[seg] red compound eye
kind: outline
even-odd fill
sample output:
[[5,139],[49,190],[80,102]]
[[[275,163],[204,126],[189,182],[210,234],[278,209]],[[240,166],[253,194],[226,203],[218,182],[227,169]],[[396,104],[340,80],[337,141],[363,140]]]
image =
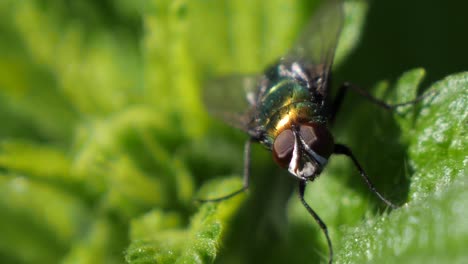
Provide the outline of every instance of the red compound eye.
[[333,151],[334,141],[332,136],[328,130],[324,125],[320,124],[309,124],[305,125],[300,125],[300,136],[309,147],[316,153],[326,159],[331,155]]
[[289,164],[292,157],[293,149],[294,151],[295,138],[294,134],[290,129],[286,129],[279,134],[276,138],[274,142],[272,151],[274,159],[277,164],[282,167],[287,168]]

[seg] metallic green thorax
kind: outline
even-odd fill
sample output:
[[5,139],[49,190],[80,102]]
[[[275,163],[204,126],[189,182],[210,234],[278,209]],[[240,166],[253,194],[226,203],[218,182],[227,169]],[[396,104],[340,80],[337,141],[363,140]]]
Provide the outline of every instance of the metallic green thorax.
[[319,97],[314,93],[314,88],[311,89],[307,82],[296,77],[291,76],[282,69],[281,64],[276,67],[266,72],[258,92],[256,105],[257,115],[255,121],[256,125],[262,128],[264,134],[262,142],[266,147],[270,148],[278,134],[283,130],[289,128],[294,124],[317,123],[327,123],[327,115],[323,98]]

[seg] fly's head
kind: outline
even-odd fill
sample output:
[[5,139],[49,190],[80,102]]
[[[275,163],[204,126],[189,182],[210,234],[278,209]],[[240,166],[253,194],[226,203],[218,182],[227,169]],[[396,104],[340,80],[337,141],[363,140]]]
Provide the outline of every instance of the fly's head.
[[326,125],[322,123],[304,123],[302,124],[293,124],[288,128],[281,131],[275,139],[272,148],[273,157],[276,163],[280,166],[287,169],[293,175],[304,180],[311,180],[315,179],[326,165],[330,156],[333,152],[334,142],[333,138]]

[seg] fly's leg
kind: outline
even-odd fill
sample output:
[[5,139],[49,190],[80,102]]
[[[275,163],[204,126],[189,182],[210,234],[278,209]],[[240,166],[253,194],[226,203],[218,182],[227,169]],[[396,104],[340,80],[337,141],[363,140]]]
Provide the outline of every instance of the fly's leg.
[[306,185],[306,181],[302,180],[299,183],[299,198],[301,202],[308,212],[314,219],[315,220],[322,230],[326,238],[329,250],[329,264],[333,263],[332,262],[333,256],[333,250],[331,240],[329,236],[327,227],[326,225],[317,214],[307,203],[304,198],[305,189]]
[[377,190],[374,185],[371,181],[368,176],[355,157],[351,151],[350,148],[344,145],[340,144],[335,144],[334,149],[334,154],[344,155],[350,158],[353,162],[355,166],[358,170],[361,176],[364,180],[370,190],[382,201],[390,207],[394,209],[398,207],[392,203],[388,200],[379,192]]
[[244,150],[244,163],[243,180],[243,184],[242,188],[231,193],[217,198],[209,199],[196,199],[197,202],[219,202],[228,199],[246,191],[248,189],[249,185],[250,170],[251,162],[251,146],[252,140],[251,138],[245,143]]
[[340,86],[337,94],[334,99],[332,106],[332,111],[330,120],[332,124],[335,119],[336,115],[341,107],[343,100],[348,90],[350,89],[366,99],[372,103],[386,110],[391,111],[399,107],[415,104],[415,103],[419,102],[426,97],[431,93],[427,92],[419,96],[413,100],[401,103],[395,104],[389,104],[384,101],[374,97],[369,92],[349,83],[345,83]]

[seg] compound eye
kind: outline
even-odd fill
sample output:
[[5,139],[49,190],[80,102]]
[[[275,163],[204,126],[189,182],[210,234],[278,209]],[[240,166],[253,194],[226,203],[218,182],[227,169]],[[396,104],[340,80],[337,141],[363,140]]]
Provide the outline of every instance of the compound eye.
[[302,125],[300,127],[300,136],[309,147],[313,146],[313,144],[317,141],[317,137],[314,126]]
[[332,136],[328,130],[325,125],[314,123],[316,124],[304,125],[300,125],[300,136],[305,143],[315,152],[319,155],[325,158],[329,157],[333,151],[334,141]]
[[276,163],[280,166],[286,168],[288,167],[294,150],[295,138],[294,133],[290,129],[286,129],[279,134],[276,138],[273,145],[273,156]]

